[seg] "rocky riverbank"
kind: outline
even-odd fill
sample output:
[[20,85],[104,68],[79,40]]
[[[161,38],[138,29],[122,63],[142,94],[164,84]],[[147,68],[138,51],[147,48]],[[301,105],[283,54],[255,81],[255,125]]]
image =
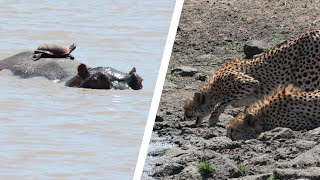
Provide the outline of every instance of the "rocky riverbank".
[[[320,179],[320,128],[309,131],[295,131],[285,128],[279,128],[263,133],[259,138],[246,141],[232,141],[226,137],[225,124],[242,110],[228,107],[220,117],[220,121],[216,127],[209,128],[206,119],[201,127],[195,127],[194,122],[183,121],[183,108],[184,100],[192,95],[219,66],[230,59],[248,57],[247,47],[259,46],[263,52],[306,31],[320,28],[319,11],[320,5],[319,1],[290,1],[272,0],[266,1],[222,0],[218,1],[212,0],[186,0],[183,9],[163,92],[156,120],[143,175],[143,179],[266,179],[270,178],[277,179],[295,179],[299,178],[314,179]],[[204,160],[214,168],[212,172],[204,176],[199,173],[198,168],[199,162]]]

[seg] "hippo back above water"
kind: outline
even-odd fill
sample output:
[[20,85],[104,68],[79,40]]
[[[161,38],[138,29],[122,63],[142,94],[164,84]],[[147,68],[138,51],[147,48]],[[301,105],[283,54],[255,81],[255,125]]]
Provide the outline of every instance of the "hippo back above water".
[[81,63],[75,60],[71,61],[67,58],[42,58],[35,62],[33,57],[34,53],[33,51],[25,51],[4,59],[0,61],[0,70],[4,69],[8,69],[12,71],[16,75],[22,78],[44,77],[50,80],[58,80],[62,82],[66,81],[77,73],[77,68]]

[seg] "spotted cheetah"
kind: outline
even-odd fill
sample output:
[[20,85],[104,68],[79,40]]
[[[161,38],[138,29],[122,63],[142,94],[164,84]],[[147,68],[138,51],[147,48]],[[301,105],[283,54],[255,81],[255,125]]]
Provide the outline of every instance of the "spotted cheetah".
[[227,136],[233,140],[245,140],[255,138],[262,132],[270,130],[276,127],[285,127],[290,128],[293,130],[313,129],[320,126],[320,90],[317,90],[306,92],[291,85],[280,90],[269,96],[249,106],[244,113],[239,114],[226,125],[227,131]]
[[215,125],[218,121],[219,116],[229,104],[235,107],[239,107],[246,106],[262,98],[266,95],[271,93],[280,85],[285,86],[292,84],[299,87],[306,92],[320,88],[320,30],[314,30],[303,34],[296,38],[280,46],[275,48],[260,56],[252,59],[238,59],[230,61],[220,67],[206,83],[190,98],[185,101],[184,107],[184,120],[191,120],[196,117],[196,124],[200,125],[203,118],[211,113],[209,121],[209,126]]

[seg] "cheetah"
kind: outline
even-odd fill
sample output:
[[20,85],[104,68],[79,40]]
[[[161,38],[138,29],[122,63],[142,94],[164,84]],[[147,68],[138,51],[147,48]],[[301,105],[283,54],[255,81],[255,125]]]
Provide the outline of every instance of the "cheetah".
[[280,85],[284,87],[292,84],[300,88],[305,91],[311,91],[320,88],[320,30],[316,30],[307,32],[292,40],[275,48],[260,56],[250,59],[238,59],[232,60],[221,66],[203,86],[190,98],[185,101],[184,107],[184,120],[189,120],[196,119],[196,125],[199,126],[203,118],[211,114],[209,121],[209,126],[214,126],[218,121],[220,115],[229,104],[235,107],[241,107],[250,105],[258,100],[271,93]]
[[304,130],[302,129],[310,130],[320,126],[320,90],[316,90],[307,92],[291,85],[283,89],[278,90],[273,94],[247,107],[245,111],[239,114],[226,125],[227,131],[227,136],[233,140],[244,140],[256,138],[262,132],[270,130],[276,127],[285,127],[290,128],[293,130]]

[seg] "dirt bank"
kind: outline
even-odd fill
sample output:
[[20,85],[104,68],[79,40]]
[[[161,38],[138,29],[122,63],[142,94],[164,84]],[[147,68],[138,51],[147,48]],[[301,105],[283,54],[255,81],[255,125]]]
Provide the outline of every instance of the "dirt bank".
[[[249,179],[267,179],[275,170],[281,178],[288,179],[302,177],[317,180],[320,176],[320,129],[296,132],[285,128],[278,128],[263,134],[261,139],[257,139],[246,141],[232,141],[225,137],[226,131],[223,125],[241,110],[229,108],[221,115],[219,124],[215,127],[208,128],[206,119],[202,127],[195,128],[194,122],[183,122],[183,101],[192,95],[203,82],[199,75],[192,72],[199,72],[201,76],[211,75],[220,64],[230,59],[244,57],[243,46],[248,40],[260,40],[265,42],[265,50],[306,31],[320,28],[320,0],[301,1],[271,0],[267,1],[237,0],[187,0],[184,5],[163,92],[160,104],[144,172],[143,179],[202,179],[197,170],[197,165],[201,159],[205,158],[213,167],[213,172],[206,179],[228,179],[232,178]],[[182,66],[187,66],[197,69],[185,69],[186,74],[178,71],[170,71]]]

